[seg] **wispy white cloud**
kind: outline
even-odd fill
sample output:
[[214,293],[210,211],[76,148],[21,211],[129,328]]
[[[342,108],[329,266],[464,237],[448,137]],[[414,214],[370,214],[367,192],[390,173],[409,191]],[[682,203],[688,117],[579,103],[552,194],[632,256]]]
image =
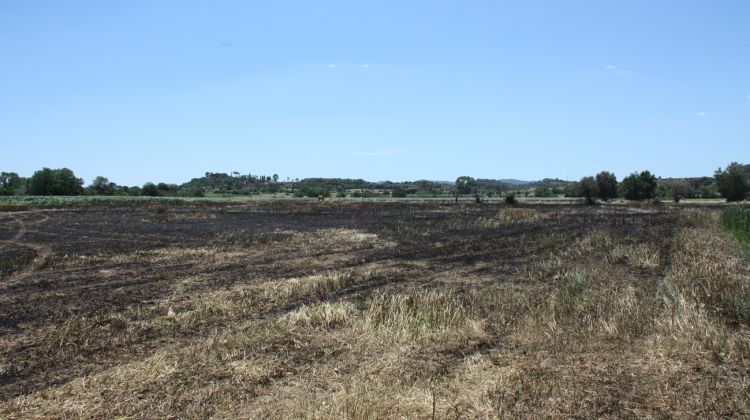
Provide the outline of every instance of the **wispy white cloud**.
[[605,66],[606,70],[617,74],[625,76],[625,75],[629,75],[631,72],[628,70],[620,68],[612,64],[609,64]]
[[378,158],[387,157],[391,156],[396,155],[406,150],[400,147],[396,147],[394,148],[384,148],[376,150],[364,152],[358,152],[354,153],[355,156],[370,157]]
[[350,64],[340,65],[333,63],[327,64],[317,64],[312,67],[316,69],[336,70],[340,70],[344,71],[352,69],[358,69],[365,70],[370,68],[370,64]]
[[696,117],[701,118],[705,118],[710,116],[710,114],[706,112],[697,112],[696,115]]

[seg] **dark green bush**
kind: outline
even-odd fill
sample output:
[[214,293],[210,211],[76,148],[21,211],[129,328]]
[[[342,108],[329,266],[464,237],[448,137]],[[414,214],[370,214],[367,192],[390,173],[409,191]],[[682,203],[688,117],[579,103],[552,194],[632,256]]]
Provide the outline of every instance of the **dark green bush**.
[[536,187],[534,190],[534,195],[537,197],[552,197],[553,193],[551,189],[547,187],[543,186],[539,186],[541,187]]
[[742,165],[736,162],[732,162],[723,172],[720,167],[715,173],[716,184],[718,190],[727,201],[731,202],[744,200],[750,192],[750,178]]
[[596,175],[596,180],[598,191],[598,197],[604,200],[610,200],[616,198],[617,194],[617,188],[618,184],[616,176],[612,173],[605,171],[603,171]]
[[307,187],[307,186],[295,192],[294,197],[300,197],[317,198],[321,196],[328,198],[332,195],[328,189],[316,187]]
[[145,196],[152,196],[152,197],[161,195],[160,194],[160,192],[158,188],[154,183],[149,182],[145,184],[144,184],[141,190],[141,194]]
[[643,171],[639,173],[634,173],[624,178],[620,184],[620,189],[623,196],[629,200],[645,200],[654,198],[656,196],[657,178],[648,171]]
[[44,168],[42,170],[36,171],[28,181],[28,190],[31,195],[79,195],[83,194],[83,180],[76,177],[74,172],[67,168],[56,169]]
[[397,187],[392,190],[391,195],[392,197],[397,198],[405,198],[407,195],[407,190],[401,187]]

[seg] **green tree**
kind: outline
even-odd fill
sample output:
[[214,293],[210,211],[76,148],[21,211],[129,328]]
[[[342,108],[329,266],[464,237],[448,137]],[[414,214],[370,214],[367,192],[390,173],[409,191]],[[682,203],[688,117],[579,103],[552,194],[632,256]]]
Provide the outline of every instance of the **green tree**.
[[579,196],[585,197],[587,204],[594,204],[599,192],[597,183],[593,176],[587,176],[582,178],[579,182]]
[[93,195],[103,195],[107,196],[116,194],[117,186],[115,183],[111,182],[105,177],[101,176],[97,176],[92,183],[88,188],[88,192]]
[[467,176],[461,176],[456,179],[455,183],[456,193],[456,197],[461,194],[470,194],[475,191],[476,187],[476,181],[474,178]]
[[730,202],[741,201],[745,199],[750,191],[750,182],[748,178],[748,174],[742,165],[736,162],[731,162],[723,172],[719,167],[715,173],[716,184],[719,192],[726,200]]
[[657,186],[657,180],[655,176],[648,171],[643,171],[639,173],[635,172],[624,178],[620,184],[620,189],[624,197],[629,200],[636,200],[651,199],[655,197]]
[[2,172],[0,175],[0,195],[17,195],[20,191],[23,185],[23,180],[17,173],[13,172]]
[[617,186],[618,184],[616,176],[612,173],[606,171],[602,171],[596,175],[596,182],[598,189],[598,197],[605,200],[615,199],[617,195]]
[[146,182],[143,186],[141,190],[141,194],[144,196],[159,196],[160,194],[159,188],[154,184],[150,182]]
[[83,193],[83,180],[76,177],[72,170],[67,168],[57,169],[44,168],[35,172],[29,180],[28,188],[31,195],[79,195]]

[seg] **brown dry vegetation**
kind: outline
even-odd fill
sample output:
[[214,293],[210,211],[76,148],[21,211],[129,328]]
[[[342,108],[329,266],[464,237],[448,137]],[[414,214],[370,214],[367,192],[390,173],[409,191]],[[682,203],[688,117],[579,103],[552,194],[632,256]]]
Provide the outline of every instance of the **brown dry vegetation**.
[[326,418],[579,416],[583,417],[750,416],[750,266],[741,248],[717,225],[714,210],[684,207],[476,206],[430,204],[341,203],[331,204],[257,203],[242,206],[108,207],[0,213],[0,417],[155,417]]

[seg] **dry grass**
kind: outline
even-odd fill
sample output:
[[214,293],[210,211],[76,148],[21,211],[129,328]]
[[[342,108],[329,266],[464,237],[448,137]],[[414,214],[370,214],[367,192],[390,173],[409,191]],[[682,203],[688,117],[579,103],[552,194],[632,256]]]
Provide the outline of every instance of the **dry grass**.
[[747,267],[747,261],[738,243],[723,232],[719,232],[716,224],[708,224],[700,227],[688,229],[680,233],[675,240],[676,251],[666,281],[694,301],[707,306],[708,310],[722,314],[730,320],[750,324],[750,272]]
[[379,247],[393,247],[396,243],[379,238],[376,234],[364,232],[355,229],[335,228],[329,229],[319,229],[311,232],[297,233],[293,235],[289,245],[293,247],[297,247],[315,249],[326,249],[332,252],[345,252],[353,249]]
[[659,250],[644,244],[627,245],[619,244],[609,250],[608,259],[612,262],[625,262],[639,268],[654,268],[659,266],[660,258]]
[[653,306],[653,298],[632,285],[623,284],[602,270],[595,271],[566,271],[559,274],[544,305],[531,314],[528,325],[535,327],[539,325],[546,327],[545,336],[553,335],[559,341],[568,336],[573,340],[585,342],[594,338],[622,340],[629,341],[642,335],[648,330],[649,324],[643,322],[649,318],[649,311]]
[[345,326],[351,326],[357,310],[354,304],[350,302],[327,302],[320,304],[306,305],[283,316],[280,321],[286,326],[290,326],[320,328],[324,328],[328,329]]
[[[0,347],[0,375],[12,370],[17,349],[40,340],[32,349],[39,360],[97,364],[95,370],[0,401],[0,418],[58,417],[381,418],[618,417],[741,417],[750,415],[750,332],[749,326],[750,267],[737,243],[718,227],[713,217],[686,212],[673,221],[674,231],[650,232],[649,215],[625,220],[614,228],[583,229],[572,236],[554,232],[525,236],[524,251],[518,251],[521,234],[514,236],[504,259],[450,260],[440,248],[430,261],[381,261],[340,266],[358,252],[378,253],[397,246],[395,240],[353,229],[322,229],[306,232],[286,232],[262,248],[222,247],[164,248],[137,255],[144,264],[169,264],[193,260],[220,268],[252,256],[292,249],[300,259],[288,264],[307,264],[312,257],[320,260],[303,274],[274,277],[273,273],[213,288],[213,273],[187,276],[172,284],[162,298],[148,305],[114,309],[91,316],[72,316],[56,325],[44,325]],[[506,208],[495,219],[447,220],[444,226],[491,230],[552,220],[533,209]],[[147,338],[150,346],[127,356],[121,354]],[[462,243],[456,252],[464,256],[471,248]],[[108,356],[120,358],[112,363],[101,362]],[[423,232],[440,231],[431,224]]]
[[502,223],[511,224],[527,223],[541,219],[542,215],[534,209],[518,207],[507,207],[502,209],[495,215],[495,219]]
[[445,331],[466,329],[469,317],[467,310],[456,296],[450,292],[436,291],[422,293],[388,295],[382,294],[375,297],[371,301],[367,315],[367,327],[373,330],[385,330],[389,332],[411,332],[418,334],[430,331]]
[[544,216],[536,210],[531,208],[513,207],[507,207],[500,210],[492,217],[484,217],[477,219],[477,225],[487,228],[497,228],[507,226],[518,225],[532,222],[540,220],[544,218]]

